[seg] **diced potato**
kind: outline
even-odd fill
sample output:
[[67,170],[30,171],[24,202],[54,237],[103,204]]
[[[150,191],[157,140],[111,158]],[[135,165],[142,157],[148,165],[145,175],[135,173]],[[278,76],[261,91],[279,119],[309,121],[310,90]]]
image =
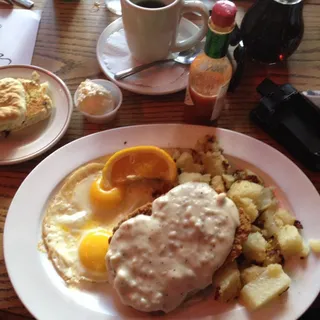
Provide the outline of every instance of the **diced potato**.
[[231,198],[235,197],[244,198],[249,198],[253,200],[256,205],[264,187],[260,185],[249,181],[244,180],[242,181],[237,181],[233,183],[227,195]]
[[258,210],[265,210],[273,204],[274,200],[273,191],[269,188],[265,188],[261,185],[247,180],[243,180],[241,181],[237,181],[231,185],[230,189],[228,192],[228,196],[232,199],[237,197],[242,198],[249,198],[253,201],[256,206]]
[[253,265],[241,271],[240,275],[241,275],[242,284],[244,285],[255,280],[259,275],[267,269],[264,267]]
[[172,157],[175,161],[179,158],[181,154],[180,150],[176,149],[172,152],[172,156],[171,154]]
[[310,239],[309,242],[310,247],[312,251],[316,253],[320,253],[320,239]]
[[243,169],[245,170],[238,170],[235,172],[234,173],[234,178],[237,180],[246,180],[263,185],[263,182],[261,178],[253,172],[252,171],[248,169]]
[[213,177],[211,181],[211,185],[213,188],[217,193],[221,193],[226,191],[225,189],[224,182],[221,176],[219,175],[214,177]]
[[199,173],[203,172],[203,166],[199,164],[195,163],[191,153],[186,151],[182,153],[176,161],[176,165],[178,169],[180,169],[182,172],[186,172]]
[[309,254],[310,252],[310,248],[308,244],[304,241],[303,242],[303,248],[301,252],[300,253],[300,258],[302,259],[306,258]]
[[279,264],[283,265],[284,261],[283,255],[281,253],[278,242],[274,237],[273,237],[268,240],[268,242],[265,260],[263,261],[263,265],[266,266],[270,265],[271,264]]
[[229,190],[231,186],[236,180],[234,176],[230,174],[222,174],[222,179],[223,177],[224,183],[225,185],[227,190]]
[[258,210],[252,199],[248,198],[244,198],[236,197],[236,196],[231,199],[234,201],[238,208],[241,207],[249,218],[251,223],[255,221],[259,214]]
[[224,266],[220,269],[214,274],[213,279],[212,285],[213,285],[215,299],[219,301],[227,302],[236,298],[239,294],[241,287],[240,273],[238,269],[236,261],[233,262]]
[[253,233],[250,233],[246,241],[244,242],[243,247],[243,253],[246,258],[251,261],[254,261],[258,263],[263,262],[266,257],[267,242],[264,238],[261,233],[257,232]]
[[260,176],[259,176],[255,173],[252,171],[248,169],[243,170],[245,171],[247,176],[247,180],[254,182],[255,182],[262,185],[264,184],[263,181]]
[[241,300],[250,308],[255,309],[267,303],[271,300],[277,297],[288,289],[291,283],[291,280],[288,275],[283,272],[281,265],[277,264],[272,264],[267,267],[265,271],[260,274],[254,281],[250,282],[243,287],[240,293]]
[[201,154],[201,160],[204,166],[204,171],[214,176],[223,174],[227,172],[229,165],[227,161],[220,151],[210,152],[209,150],[208,152]]
[[282,208],[280,208],[274,213],[275,218],[280,219],[283,223],[283,225],[294,225],[295,219],[295,217],[291,215],[288,211]]
[[271,188],[265,188],[267,187],[263,188],[262,192],[258,200],[257,207],[260,211],[263,211],[269,208],[273,203],[274,196],[273,192]]
[[268,235],[267,231],[265,229],[261,229],[260,233],[262,234],[265,239],[268,239],[267,235]]
[[280,218],[276,218],[275,215],[275,211],[271,209],[268,209],[262,213],[259,219],[263,222],[263,227],[266,232],[266,237],[269,238],[273,236],[278,232],[279,232],[281,226],[282,227],[284,225],[282,220]]
[[264,238],[267,239],[266,234],[267,236],[267,234],[266,230],[262,229],[259,227],[253,224],[251,226],[251,232],[253,233],[257,232],[261,233]]
[[293,256],[298,255],[302,252],[303,248],[303,240],[298,230],[295,226],[286,225],[286,226],[281,227],[279,231],[276,235],[280,248],[281,252],[284,256],[286,258]]
[[191,162],[193,162],[193,158],[191,154],[192,153],[190,153],[186,151],[182,153],[181,153],[179,157],[176,160],[176,164],[178,168],[182,168],[184,167],[186,163]]
[[179,184],[181,184],[189,182],[199,182],[210,183],[211,177],[209,174],[205,174],[203,175],[199,173],[183,172],[178,177]]
[[196,151],[201,152],[205,152],[212,151],[210,152],[216,151],[221,152],[222,150],[218,142],[214,136],[207,135],[204,137],[199,139],[196,144],[195,149]]

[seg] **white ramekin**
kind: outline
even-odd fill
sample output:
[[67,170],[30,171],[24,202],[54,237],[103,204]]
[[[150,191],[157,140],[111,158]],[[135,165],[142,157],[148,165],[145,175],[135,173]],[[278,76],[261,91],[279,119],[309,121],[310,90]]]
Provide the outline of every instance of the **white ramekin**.
[[87,120],[92,123],[107,123],[113,121],[116,116],[117,112],[119,109],[122,103],[123,98],[122,93],[119,87],[113,83],[113,82],[102,79],[89,79],[93,82],[104,87],[106,89],[111,92],[112,97],[114,102],[114,109],[101,115],[92,115],[85,112],[81,110],[80,111],[77,104],[78,92],[78,88],[74,95],[74,103],[77,109],[80,113],[84,115]]

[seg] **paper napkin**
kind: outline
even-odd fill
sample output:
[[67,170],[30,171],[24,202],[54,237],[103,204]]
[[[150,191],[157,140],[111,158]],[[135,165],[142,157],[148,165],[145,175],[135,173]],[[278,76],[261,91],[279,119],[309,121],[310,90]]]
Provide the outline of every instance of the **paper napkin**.
[[22,9],[0,9],[0,66],[4,66],[14,64],[31,64],[36,39],[40,20],[41,18],[41,10],[34,10],[34,11]]
[[[121,81],[144,87],[158,87],[167,86],[177,81],[188,72],[188,67],[172,62],[168,62],[151,68],[126,78]],[[106,40],[103,52],[103,59],[107,67],[113,74],[120,71],[140,64],[132,57],[126,41],[124,29],[120,29],[109,36]]]

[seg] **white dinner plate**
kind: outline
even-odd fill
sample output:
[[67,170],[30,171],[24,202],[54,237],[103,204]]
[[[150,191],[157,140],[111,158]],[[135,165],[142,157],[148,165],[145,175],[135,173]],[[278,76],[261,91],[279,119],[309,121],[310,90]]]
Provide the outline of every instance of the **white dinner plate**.
[[12,65],[8,66],[0,67],[0,79],[5,77],[22,78],[30,79],[33,71],[39,72],[41,82],[49,82],[48,93],[52,100],[54,108],[50,117],[36,124],[21,130],[15,132],[11,132],[7,138],[0,137],[0,165],[5,165],[19,163],[33,158],[43,153],[56,144],[66,131],[70,121],[73,109],[72,99],[69,91],[66,85],[61,79],[51,72],[39,67],[27,65]]
[[[306,239],[319,238],[320,232],[319,214],[320,198],[314,186],[297,166],[281,153],[269,146],[248,136],[227,130],[196,126],[167,124],[119,128],[94,134],[74,141],[56,151],[40,163],[23,182],[12,201],[5,224],[4,237],[4,255],[9,276],[18,295],[24,304],[38,320],[68,320],[72,319],[83,320],[103,320],[115,317],[119,319],[130,318],[150,318],[150,314],[142,314],[121,304],[109,285],[105,284],[100,294],[95,294],[89,291],[79,291],[66,287],[63,280],[58,275],[46,255],[38,250],[38,244],[41,238],[41,223],[48,200],[59,183],[72,171],[91,160],[106,154],[112,153],[122,148],[137,145],[154,145],[162,147],[193,147],[198,139],[207,134],[213,134],[217,136],[224,151],[231,163],[239,167],[252,169],[263,177],[267,185],[273,185],[277,197],[283,205],[293,211],[304,227],[302,234]],[[162,316],[158,319],[176,318],[174,319],[269,319],[296,319],[308,308],[319,292],[320,286],[320,257],[311,253],[308,258],[297,263],[287,263],[285,269],[292,278],[292,284],[288,292],[260,310],[250,313],[240,303],[223,304],[214,301],[212,297],[190,305],[184,305],[167,316]]]
[[[110,80],[115,82],[119,87],[136,93],[148,95],[159,95],[175,93],[186,88],[188,80],[189,70],[189,66],[182,65],[177,63],[170,63],[170,69],[167,69],[168,63],[151,68],[146,71],[138,73],[136,75],[120,80],[114,80],[114,74],[108,66],[108,57],[111,57],[113,64],[120,68],[118,71],[128,68],[130,66],[123,67],[124,63],[128,63],[128,60],[132,60],[131,56],[127,56],[127,50],[122,48],[127,48],[124,36],[122,17],[115,21],[106,27],[99,37],[96,50],[98,62],[103,72]],[[188,38],[197,32],[200,29],[188,19],[182,18],[179,25],[178,34],[178,39],[181,40]],[[115,47],[110,55],[106,57],[106,44],[109,38],[117,32],[120,32],[122,36],[118,34],[118,38],[115,40],[120,47]]]

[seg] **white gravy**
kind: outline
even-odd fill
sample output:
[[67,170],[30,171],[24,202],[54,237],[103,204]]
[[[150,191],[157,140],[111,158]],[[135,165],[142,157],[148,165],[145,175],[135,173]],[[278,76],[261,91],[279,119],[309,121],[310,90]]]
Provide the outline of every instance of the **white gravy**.
[[109,279],[124,304],[145,312],[160,311],[169,312],[179,306],[185,299],[188,293],[195,292],[205,288],[212,283],[212,275],[224,262],[231,250],[236,229],[239,225],[239,213],[234,203],[223,194],[218,194],[206,183],[189,182],[176,187],[154,201],[151,216],[139,215],[124,222],[115,233],[111,241],[106,258],[109,272]]

